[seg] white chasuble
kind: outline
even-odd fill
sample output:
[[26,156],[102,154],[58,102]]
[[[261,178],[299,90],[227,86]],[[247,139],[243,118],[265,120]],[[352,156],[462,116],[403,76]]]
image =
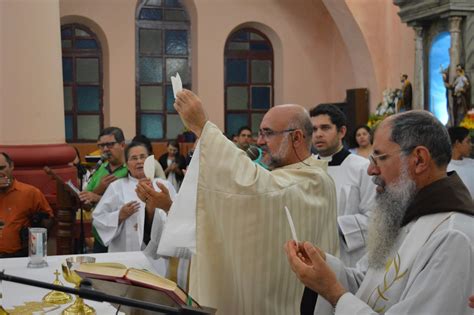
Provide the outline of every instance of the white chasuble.
[[[385,267],[377,270],[370,267],[356,295],[357,297],[366,302],[376,313],[383,313],[395,302],[399,300],[402,292],[401,288],[405,287],[408,281],[409,276],[409,272],[418,252],[438,226],[452,215],[452,213],[442,213],[422,217],[416,221],[413,225],[400,230],[404,237],[398,241],[402,244],[397,246],[398,250],[392,254]],[[406,229],[410,231],[407,235]]]
[[473,217],[465,214],[450,212],[445,212],[423,216],[416,221],[410,223],[402,228],[394,248],[396,249],[388,260],[385,268],[375,270],[371,268],[367,269],[361,262],[366,259],[366,255],[360,262],[357,269],[345,268],[338,259],[327,255],[327,261],[336,274],[339,280],[349,292],[345,293],[339,300],[334,311],[327,301],[319,296],[315,314],[355,314],[359,315],[378,314],[394,315],[399,314],[428,314],[433,315],[456,314],[467,315],[472,313],[467,304],[468,296],[474,292],[474,240]]
[[[143,239],[145,219],[145,204],[138,197],[135,190],[138,180],[130,176],[126,178],[119,179],[110,184],[106,191],[97,205],[93,212],[93,224],[105,245],[109,247],[108,252],[133,251],[139,251],[144,248]],[[119,216],[120,210],[124,205],[131,201],[137,201],[140,205],[139,210],[125,220],[119,226]],[[165,224],[166,220],[166,213],[160,209],[156,209],[154,217],[153,224],[161,226]],[[156,181],[161,181],[168,189],[173,200],[176,194],[174,189],[170,183],[165,180],[156,178],[153,184],[155,190],[160,191],[156,185]]]
[[[339,250],[336,217],[336,196],[333,182],[325,171],[326,163],[312,158],[270,172],[252,162],[245,153],[228,140],[214,124],[207,122],[203,130],[199,146],[199,170],[197,178],[196,203],[196,252],[191,261],[190,295],[202,305],[217,308],[217,314],[285,314],[298,314],[303,287],[290,268],[282,245],[292,238],[284,207],[288,207],[293,218],[298,238],[312,242],[328,252],[337,255]],[[182,197],[184,182],[176,202]],[[163,234],[162,243],[167,236]],[[181,209],[172,208],[173,212]]]

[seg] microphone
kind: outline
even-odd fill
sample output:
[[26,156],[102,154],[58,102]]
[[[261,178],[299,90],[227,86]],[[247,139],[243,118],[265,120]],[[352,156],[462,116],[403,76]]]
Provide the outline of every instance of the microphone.
[[95,173],[106,160],[108,160],[109,156],[110,155],[106,153],[102,153],[100,157],[100,159],[96,164],[91,173],[91,175]]
[[255,161],[261,158],[262,154],[262,151],[259,147],[254,145],[250,145],[246,151],[245,151],[249,158],[253,161]]
[[263,152],[261,148],[255,145],[253,145],[251,144],[245,152],[246,152],[247,156],[255,163],[266,169],[268,169],[268,166],[261,161],[263,154]]

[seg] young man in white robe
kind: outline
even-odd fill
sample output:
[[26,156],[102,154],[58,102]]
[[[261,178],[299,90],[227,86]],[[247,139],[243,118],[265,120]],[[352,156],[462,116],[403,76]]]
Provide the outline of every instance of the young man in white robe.
[[350,152],[343,147],[343,140],[347,130],[347,121],[343,112],[334,105],[324,104],[315,107],[309,111],[313,128],[312,142],[318,153],[317,158],[328,161],[328,172],[335,183],[338,202],[338,224],[340,240],[340,257],[346,266],[354,267],[361,257],[365,254],[367,242],[367,229],[370,211],[374,204],[375,194],[375,186],[367,172],[369,160]]
[[472,198],[474,199],[474,160],[469,158],[471,153],[472,147],[471,139],[468,128],[462,127],[457,126],[455,127],[451,127],[447,130],[450,136],[452,148],[452,157],[447,169],[449,171],[455,171],[459,176],[468,189],[470,193]]
[[451,147],[447,130],[431,113],[423,111],[409,111],[386,118],[376,130],[374,144],[374,154],[370,156],[371,163],[367,172],[373,177],[377,187],[376,203],[369,228],[368,253],[358,264],[356,269],[345,267],[340,260],[307,242],[299,243],[288,241],[285,246],[291,268],[303,283],[319,294],[315,314],[459,314],[472,314],[467,302],[474,289],[474,207],[468,191],[455,173],[447,174],[446,168],[451,156]]
[[[151,229],[153,225],[163,226],[166,221],[167,212],[176,193],[173,187],[168,181],[158,178],[152,182],[146,179],[143,168],[145,159],[149,155],[148,150],[143,143],[136,142],[132,142],[125,148],[125,157],[129,175],[125,178],[119,179],[111,183],[97,205],[93,213],[93,224],[102,240],[110,252],[133,251],[139,251],[144,249],[150,238]],[[157,191],[166,190],[171,200],[160,204],[153,199],[143,198],[136,190],[140,181],[145,182]]]
[[[271,108],[265,115],[261,123],[257,143],[263,151],[263,161],[272,171],[267,170],[251,161],[247,154],[226,138],[218,128],[208,120],[201,101],[190,91],[184,90],[177,94],[175,106],[186,127],[201,138],[186,176],[191,175],[193,171],[193,163],[199,166],[198,181],[194,184],[197,190],[195,198],[196,231],[195,253],[191,258],[190,295],[202,305],[217,308],[217,314],[295,314],[299,312],[299,299],[304,288],[285,266],[286,258],[281,249],[284,242],[291,234],[285,211],[286,205],[292,215],[298,237],[309,238],[336,256],[339,248],[336,226],[336,196],[333,182],[324,170],[325,163],[312,158],[310,150],[312,127],[307,111],[299,105],[282,105]],[[171,217],[174,212],[174,205],[179,204],[182,189],[186,189],[186,177],[180,193],[170,212]]]

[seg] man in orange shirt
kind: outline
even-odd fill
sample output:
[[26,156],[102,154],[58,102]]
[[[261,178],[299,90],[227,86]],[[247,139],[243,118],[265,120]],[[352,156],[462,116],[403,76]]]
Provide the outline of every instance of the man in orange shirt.
[[20,182],[12,177],[12,173],[14,166],[13,162],[9,156],[4,152],[0,152],[0,258],[22,256],[27,256],[26,248],[22,245],[22,241],[20,235],[21,230],[32,225],[40,226],[48,228],[52,226],[53,220],[53,211],[44,196],[39,189],[30,185]]

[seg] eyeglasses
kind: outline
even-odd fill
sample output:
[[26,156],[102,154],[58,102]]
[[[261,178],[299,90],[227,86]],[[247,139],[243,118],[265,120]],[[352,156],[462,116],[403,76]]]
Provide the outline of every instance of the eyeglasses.
[[138,156],[133,156],[129,157],[128,161],[131,161],[136,162],[141,160],[145,160],[147,157],[147,155],[143,154]]
[[271,129],[267,128],[263,128],[265,129],[260,129],[258,132],[258,136],[261,137],[268,139],[268,138],[285,133],[290,132],[297,130],[298,129],[287,129],[279,131],[275,131]]
[[389,153],[385,153],[377,155],[371,154],[368,157],[370,163],[376,166],[378,166],[377,161],[381,161],[385,160],[388,156],[394,153],[402,151],[402,149],[398,149],[394,151]]
[[100,143],[99,142],[98,146],[100,149],[104,149],[106,146],[109,150],[110,149],[117,143],[119,142],[115,141],[114,142]]

